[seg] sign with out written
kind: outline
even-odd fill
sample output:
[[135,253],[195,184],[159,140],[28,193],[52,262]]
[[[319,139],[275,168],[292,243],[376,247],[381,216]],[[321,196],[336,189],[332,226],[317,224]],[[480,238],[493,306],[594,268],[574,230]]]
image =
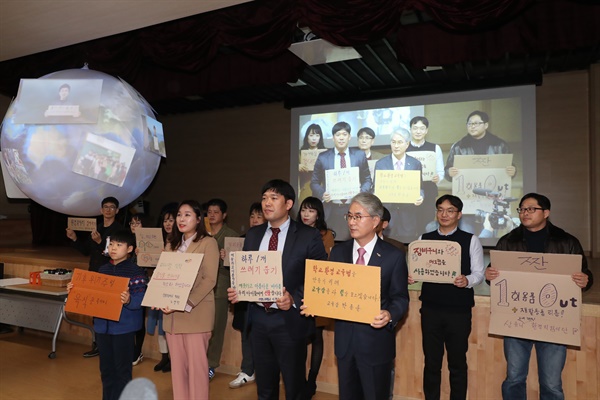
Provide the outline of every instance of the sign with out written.
[[325,171],[326,177],[326,191],[330,194],[331,200],[336,200],[349,199],[360,192],[359,167],[350,167],[352,168],[332,169]]
[[508,336],[576,346],[581,346],[581,290],[571,279],[571,274],[581,271],[582,255],[497,251],[490,251],[491,265],[499,271],[499,276],[490,282],[491,304],[491,313],[489,333]]
[[198,274],[204,255],[193,253],[162,252],[158,263],[150,281],[145,295],[141,305],[148,307],[167,308],[173,310],[184,311],[190,292]]
[[76,231],[87,231],[91,232],[96,230],[97,226],[96,224],[97,222],[95,218],[82,218],[68,217],[68,229]]
[[375,187],[374,194],[384,203],[402,203],[413,204],[421,196],[420,177],[420,171],[406,170],[375,170]]
[[370,324],[381,311],[380,277],[381,269],[378,267],[328,261],[306,260],[304,303],[307,312],[312,315],[327,317]]
[[318,157],[320,153],[325,151],[328,149],[316,149],[312,150],[300,150],[300,164],[304,167],[306,171],[314,171],[314,166]]
[[136,228],[135,232],[137,249],[137,265],[144,267],[156,267],[161,253],[164,249],[163,237],[161,228]]
[[240,237],[224,237],[224,244],[225,256],[223,264],[225,266],[230,266],[230,253],[237,251],[242,251],[244,242],[245,239]]
[[[478,209],[484,212],[491,213],[494,209],[494,197],[499,198],[503,198],[510,197],[512,192],[511,183],[511,178],[506,171],[506,167],[510,166],[512,162],[512,154],[500,154],[496,155],[459,155],[455,156],[454,166],[460,171],[452,180],[452,194],[460,197],[464,205],[462,210],[463,214],[476,214]],[[486,195],[478,194],[474,192],[485,193],[489,193]]]
[[409,273],[415,281],[431,282],[438,283],[447,283],[452,284],[457,276],[461,276],[461,247],[459,243],[453,241],[439,240],[418,240],[410,243],[408,251],[408,261]]
[[119,320],[122,308],[121,293],[128,289],[130,279],[125,277],[120,277],[79,269],[75,269],[72,278],[73,288],[70,290],[65,307],[65,311],[117,321]]
[[437,164],[436,153],[433,151],[411,151],[405,153],[421,162],[422,168],[422,181],[431,181],[437,173]]
[[278,251],[237,251],[230,253],[230,267],[231,287],[236,290],[239,301],[264,302],[274,302],[283,296],[282,253]]

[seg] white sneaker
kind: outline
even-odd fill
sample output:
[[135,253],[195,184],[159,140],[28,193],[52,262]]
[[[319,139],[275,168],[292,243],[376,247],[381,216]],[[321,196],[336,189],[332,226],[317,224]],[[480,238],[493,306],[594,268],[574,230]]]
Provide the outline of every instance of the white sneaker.
[[143,354],[144,353],[140,353],[139,357],[134,361],[132,363],[133,366],[135,366],[142,362],[144,357]]
[[248,383],[254,382],[255,380],[255,374],[251,375],[253,376],[248,376],[247,374],[243,372],[239,372],[236,378],[229,383],[229,387],[232,388],[238,388]]

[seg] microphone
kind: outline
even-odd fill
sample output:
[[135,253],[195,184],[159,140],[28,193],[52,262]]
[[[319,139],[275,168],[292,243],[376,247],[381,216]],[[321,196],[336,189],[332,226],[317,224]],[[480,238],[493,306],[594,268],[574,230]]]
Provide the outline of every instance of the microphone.
[[500,193],[496,192],[491,191],[493,190],[487,189],[476,188],[471,191],[475,194],[488,197],[496,197],[500,196]]
[[120,396],[118,400],[158,400],[158,396],[155,384],[147,378],[140,377],[134,379],[127,384]]

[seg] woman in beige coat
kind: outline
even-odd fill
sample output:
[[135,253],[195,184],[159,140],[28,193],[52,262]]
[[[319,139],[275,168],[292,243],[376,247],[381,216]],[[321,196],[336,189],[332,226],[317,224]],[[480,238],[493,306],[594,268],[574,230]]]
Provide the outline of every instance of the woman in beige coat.
[[164,312],[163,327],[165,331],[171,357],[173,396],[175,400],[209,400],[208,360],[206,354],[209,340],[213,329],[215,311],[213,290],[216,284],[219,261],[219,250],[216,240],[207,234],[203,220],[200,204],[194,200],[188,200],[180,203],[176,218],[176,227],[173,231],[165,250],[186,253],[200,253],[204,255],[199,271],[187,301],[185,311],[174,311],[167,308],[161,310]]

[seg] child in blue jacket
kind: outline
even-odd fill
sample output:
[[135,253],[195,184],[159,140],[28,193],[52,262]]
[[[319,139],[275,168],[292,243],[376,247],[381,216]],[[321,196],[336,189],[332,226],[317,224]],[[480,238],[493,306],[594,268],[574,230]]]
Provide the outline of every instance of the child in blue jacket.
[[[111,258],[111,262],[100,267],[98,272],[107,275],[130,278],[129,289],[121,292],[121,301],[123,305],[119,320],[115,321],[94,317],[93,323],[99,354],[99,359],[103,393],[102,400],[118,400],[127,383],[132,380],[132,362],[135,346],[134,342],[135,334],[141,327],[143,323],[143,313],[141,305],[148,281],[146,272],[129,259],[135,246],[135,238],[129,230],[120,230],[111,235],[108,251]],[[72,288],[73,284],[69,282],[68,291]]]

